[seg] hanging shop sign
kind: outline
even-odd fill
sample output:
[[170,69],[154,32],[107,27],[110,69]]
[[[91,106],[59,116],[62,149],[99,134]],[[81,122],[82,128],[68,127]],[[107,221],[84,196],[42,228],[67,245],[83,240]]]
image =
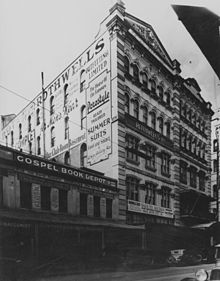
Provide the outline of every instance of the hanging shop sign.
[[137,201],[132,200],[128,200],[128,211],[129,211],[146,214],[156,216],[164,217],[168,218],[172,218],[174,217],[174,213],[173,210],[169,208],[165,208],[158,206],[148,204]]

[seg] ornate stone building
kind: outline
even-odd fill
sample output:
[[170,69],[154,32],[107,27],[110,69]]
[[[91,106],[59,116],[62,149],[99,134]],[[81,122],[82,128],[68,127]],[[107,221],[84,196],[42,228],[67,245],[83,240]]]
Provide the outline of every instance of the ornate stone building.
[[[87,169],[93,169],[118,181],[118,220],[125,224],[146,225],[147,241],[156,241],[150,245],[158,246],[164,244],[169,248],[177,246],[183,234],[187,235],[188,226],[210,221],[213,216],[209,213],[211,172],[211,118],[213,114],[210,103],[204,100],[198,84],[193,78],[184,79],[181,75],[180,63],[170,58],[151,25],[126,12],[124,5],[120,0],[110,10],[109,16],[102,21],[99,32],[93,43],[56,78],[18,115],[2,130],[2,140],[9,146],[59,162]],[[100,200],[95,203],[94,204],[100,204]]]

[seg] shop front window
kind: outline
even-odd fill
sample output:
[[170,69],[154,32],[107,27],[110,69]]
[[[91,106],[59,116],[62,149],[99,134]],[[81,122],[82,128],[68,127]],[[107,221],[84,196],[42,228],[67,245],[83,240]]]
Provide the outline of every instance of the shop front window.
[[87,201],[88,195],[83,193],[80,193],[80,215],[87,216]]

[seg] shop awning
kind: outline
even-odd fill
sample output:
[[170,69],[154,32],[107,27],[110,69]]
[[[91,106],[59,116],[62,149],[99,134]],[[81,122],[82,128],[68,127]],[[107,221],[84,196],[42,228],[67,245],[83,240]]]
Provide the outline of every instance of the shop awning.
[[102,219],[96,219],[87,217],[83,218],[70,215],[66,214],[58,214],[46,212],[45,213],[36,211],[16,210],[12,210],[0,209],[0,226],[9,225],[8,222],[13,222],[16,227],[17,222],[24,225],[37,223],[42,224],[46,224],[55,226],[60,227],[69,226],[96,227],[115,228],[141,230],[145,229],[145,225],[140,225],[136,226],[120,223],[120,222]]
[[178,17],[199,47],[202,52],[205,56],[208,61],[220,80],[220,17],[214,13],[207,9],[203,7],[188,6],[182,5],[172,5],[172,6]]

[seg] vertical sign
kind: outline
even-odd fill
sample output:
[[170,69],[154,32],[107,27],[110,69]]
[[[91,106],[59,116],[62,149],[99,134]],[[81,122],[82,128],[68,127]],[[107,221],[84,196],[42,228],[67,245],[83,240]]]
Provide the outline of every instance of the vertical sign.
[[40,185],[38,184],[32,183],[32,205],[33,209],[40,209],[41,207],[41,196]]
[[[91,75],[91,73],[95,73],[92,80],[89,81],[88,86],[86,90],[87,106],[87,153],[88,151],[87,159],[88,163],[92,165],[97,163],[108,158],[112,151],[111,140],[112,142],[111,121],[111,99],[110,76],[110,61],[109,40],[108,36],[103,37],[104,41],[104,46],[100,54],[100,59],[95,61],[94,62],[89,69],[90,73],[89,78]],[[95,69],[90,69],[93,67]]]

